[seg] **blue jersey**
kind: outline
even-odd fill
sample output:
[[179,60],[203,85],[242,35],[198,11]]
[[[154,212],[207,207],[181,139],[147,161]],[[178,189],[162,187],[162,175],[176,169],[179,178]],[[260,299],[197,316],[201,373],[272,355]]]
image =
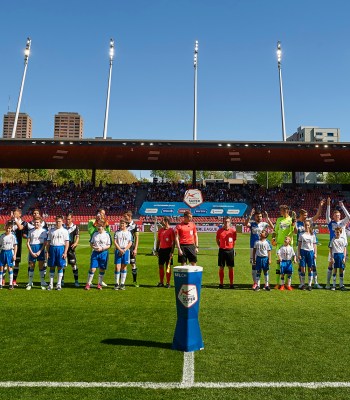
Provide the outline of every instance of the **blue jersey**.
[[260,235],[262,231],[262,230],[266,230],[268,227],[269,226],[268,223],[262,221],[258,223],[255,221],[251,221],[250,224],[250,232],[251,230],[250,237],[250,248],[254,248],[254,243],[260,239]]
[[348,221],[345,219],[344,219],[338,222],[332,220],[328,223],[328,227],[330,235],[330,242],[335,236],[335,228],[339,227],[342,228],[341,234],[340,237],[344,238],[347,244],[347,238],[345,230],[345,226],[347,225]]

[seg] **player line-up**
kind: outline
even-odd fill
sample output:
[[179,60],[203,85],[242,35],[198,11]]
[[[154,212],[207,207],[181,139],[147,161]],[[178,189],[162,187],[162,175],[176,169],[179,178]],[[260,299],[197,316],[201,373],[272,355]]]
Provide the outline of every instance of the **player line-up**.
[[[317,236],[313,226],[321,215],[325,200],[321,200],[316,215],[308,218],[308,212],[304,209],[300,210],[298,219],[293,211],[291,216],[288,205],[280,205],[280,215],[274,226],[265,212],[266,222],[264,221],[262,213],[253,209],[245,224],[251,231],[250,241],[253,284],[252,288],[256,291],[260,291],[260,277],[263,272],[265,281],[264,290],[270,291],[269,276],[269,271],[271,264],[272,245],[276,247],[276,276],[277,280],[275,288],[281,290],[292,290],[293,263],[298,262],[299,289],[311,291],[313,287],[317,289],[322,289],[318,282],[317,265]],[[350,214],[341,201],[335,209],[331,218],[331,199],[327,198],[326,220],[330,233],[326,289],[336,290],[337,273],[339,277],[339,289],[345,292],[344,279],[345,264],[347,251],[347,240],[346,227],[350,220]],[[297,234],[297,250],[293,249],[293,234]],[[271,244],[267,239],[269,227],[273,229]],[[345,213],[345,218],[341,220],[341,211]]]
[[[294,211],[290,217],[289,206],[280,205],[280,215],[274,226],[265,211],[266,223],[261,212],[253,209],[245,222],[250,231],[250,261],[252,265],[253,290],[260,291],[261,272],[265,280],[264,290],[270,291],[269,276],[272,246],[276,246],[276,273],[277,283],[275,288],[281,290],[292,290],[293,262],[298,261],[299,288],[312,290],[312,282],[315,288],[322,289],[318,282],[316,261],[317,257],[317,238],[313,226],[321,214],[325,200],[321,200],[316,216],[309,218],[306,210],[301,209],[297,220]],[[5,266],[9,269],[9,290],[15,286],[19,268],[21,243],[22,236],[27,237],[27,244],[29,252],[29,281],[27,285],[28,290],[32,288],[35,262],[38,261],[42,288],[52,290],[56,266],[58,276],[56,289],[61,290],[63,280],[64,268],[69,263],[72,267],[76,286],[79,286],[75,249],[79,242],[79,229],[72,221],[72,215],[68,214],[65,227],[61,216],[56,218],[56,226],[48,231],[45,222],[41,219],[39,210],[34,210],[32,222],[27,224],[21,220],[20,210],[16,209],[12,214],[12,219],[6,224],[5,232],[0,238],[0,283]],[[158,257],[159,273],[158,287],[170,287],[171,270],[175,245],[178,250],[178,262],[182,265],[189,263],[193,266],[197,264],[198,236],[190,211],[186,211],[182,222],[173,230],[168,217],[164,217],[155,244],[155,251]],[[335,290],[337,273],[339,277],[339,288],[345,291],[344,280],[347,240],[345,228],[350,220],[350,215],[342,202],[334,211],[331,219],[330,206],[332,200],[328,197],[326,216],[330,234],[329,252],[326,289]],[[120,222],[119,230],[114,234],[115,256],[115,290],[124,290],[128,263],[132,266],[133,285],[138,288],[136,260],[139,237],[138,227],[132,219],[132,212],[126,212]],[[99,208],[95,219],[89,221],[88,228],[92,250],[88,278],[85,289],[91,289],[95,271],[99,269],[97,289],[107,285],[102,281],[108,264],[108,251],[112,244],[109,225],[104,210]],[[222,227],[216,232],[216,242],[219,248],[218,258],[220,289],[224,288],[224,267],[228,266],[229,288],[234,289],[234,278],[235,244],[237,237],[236,229],[231,225],[231,217],[224,217]],[[46,254],[50,272],[50,282],[48,286],[45,281],[45,266]],[[267,240],[269,228],[273,229],[272,244]],[[293,248],[293,234],[297,235],[297,253]],[[341,210],[345,213],[345,218],[341,219]],[[12,241],[15,235],[17,240]]]
[[[72,222],[72,214],[67,214],[65,224],[62,216],[57,216],[54,227],[50,229],[40,215],[40,211],[35,209],[32,214],[33,220],[27,223],[21,219],[21,210],[17,208],[11,213],[11,219],[5,225],[5,233],[0,236],[0,290],[5,284],[5,271],[8,271],[9,279],[9,289],[13,290],[17,284],[17,280],[21,258],[22,242],[23,237],[27,239],[28,257],[28,282],[25,289],[31,290],[33,286],[34,269],[37,261],[39,268],[41,290],[53,290],[55,273],[57,267],[57,279],[56,290],[61,290],[64,282],[64,274],[66,265],[71,264],[76,287],[80,287],[79,280],[77,262],[75,250],[79,242],[79,227]],[[138,227],[132,219],[132,212],[127,211],[120,222],[120,230],[114,234],[115,256],[115,290],[125,290],[126,265],[131,264],[132,268],[133,284],[138,288],[137,277],[136,257],[138,245]],[[85,287],[87,291],[91,288],[95,270],[99,269],[97,289],[101,290],[103,286],[107,286],[103,281],[104,274],[108,264],[108,250],[112,244],[110,228],[103,209],[99,209],[95,218],[88,222],[88,231],[90,235],[90,246],[92,250],[90,260],[90,265],[87,282]],[[48,265],[50,272],[50,280],[48,285],[45,280]]]
[[[276,246],[276,276],[277,280],[275,289],[284,290],[292,290],[293,263],[298,261],[299,289],[312,291],[312,287],[322,289],[318,282],[316,259],[317,259],[317,238],[313,225],[321,215],[325,200],[321,200],[316,215],[308,218],[307,210],[300,209],[298,220],[294,212],[289,216],[290,210],[287,205],[280,205],[280,216],[274,225],[265,211],[266,221],[263,221],[263,212],[253,209],[245,222],[246,226],[250,228],[250,262],[252,266],[253,290],[260,291],[261,276],[262,272],[265,280],[264,290],[270,291],[269,276],[271,261],[272,246]],[[163,227],[158,233],[158,238],[156,248],[159,258],[159,286],[164,286],[164,265],[167,265],[166,287],[170,287],[170,267],[175,246],[178,248],[178,262],[184,265],[187,261],[196,266],[198,249],[198,238],[195,224],[191,221],[192,215],[188,210],[184,215],[184,221],[173,230],[169,225],[168,217],[163,218]],[[341,201],[331,217],[330,211],[331,199],[327,198],[327,204],[326,219],[330,234],[326,289],[336,290],[337,273],[339,277],[339,289],[345,291],[344,275],[347,245],[347,239],[345,229],[350,220],[350,214]],[[232,226],[230,217],[224,217],[222,227],[216,232],[216,242],[219,248],[218,256],[219,276],[219,289],[224,289],[224,267],[228,266],[229,288],[234,290],[235,243],[237,239],[236,229]],[[273,229],[272,244],[267,240],[268,234],[268,228]],[[293,235],[297,234],[297,251],[293,249]],[[344,212],[346,218],[342,219],[340,210]],[[307,283],[306,280],[306,267],[307,269]]]
[[[300,209],[298,220],[294,212],[290,213],[288,205],[280,205],[280,216],[274,225],[265,212],[266,221],[263,221],[263,212],[253,209],[245,222],[245,226],[250,228],[250,262],[252,266],[253,290],[259,291],[261,286],[261,273],[265,280],[263,289],[270,292],[269,275],[271,260],[272,246],[276,246],[276,284],[275,289],[284,290],[292,290],[293,262],[298,262],[299,289],[312,291],[312,287],[322,289],[318,282],[316,259],[317,259],[317,238],[313,225],[321,215],[325,200],[321,200],[316,215],[308,218],[308,212],[304,209]],[[188,210],[184,215],[184,221],[173,230],[169,225],[168,217],[163,218],[163,227],[158,233],[156,249],[159,259],[159,286],[164,286],[164,265],[167,265],[166,287],[170,287],[170,267],[174,250],[176,244],[179,256],[178,261],[183,266],[187,260],[192,265],[196,265],[198,249],[198,238],[195,224],[191,221],[192,216]],[[339,287],[342,291],[346,290],[344,284],[344,275],[347,245],[347,238],[345,229],[350,220],[350,214],[341,201],[331,217],[330,209],[331,199],[327,198],[327,204],[326,219],[330,234],[326,289],[336,290],[337,273],[339,277]],[[224,267],[228,266],[229,288],[234,289],[235,244],[237,237],[236,228],[232,226],[230,217],[223,217],[223,226],[216,232],[216,242],[218,246],[219,289],[224,289]],[[293,249],[293,235],[297,234],[297,251]],[[272,244],[268,239],[268,228],[273,229]],[[342,219],[340,210],[344,212],[346,218]]]

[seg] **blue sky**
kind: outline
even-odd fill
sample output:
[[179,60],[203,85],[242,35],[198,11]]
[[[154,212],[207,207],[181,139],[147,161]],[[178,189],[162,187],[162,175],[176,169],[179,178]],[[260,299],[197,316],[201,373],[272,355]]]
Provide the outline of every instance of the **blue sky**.
[[195,39],[199,40],[198,86],[198,140],[282,140],[276,48],[277,41],[281,40],[283,51],[282,67],[287,135],[292,134],[300,124],[341,128],[341,141],[350,141],[350,85],[349,81],[350,61],[350,25],[348,21],[350,13],[350,2],[343,0],[323,1],[301,0],[194,0],[104,1],[95,2],[81,1],[14,0],[1,3],[0,48],[2,59],[0,66],[0,110],[3,115],[9,109],[15,112],[23,69],[23,51],[27,36],[32,37],[32,46],[21,110],[33,118],[33,137],[53,137],[54,114],[60,111],[73,111],[82,114],[85,124],[84,137],[102,136],[109,63],[108,56],[110,36],[116,40],[116,54],[113,70],[108,136],[117,139],[192,139],[193,107],[193,48]]

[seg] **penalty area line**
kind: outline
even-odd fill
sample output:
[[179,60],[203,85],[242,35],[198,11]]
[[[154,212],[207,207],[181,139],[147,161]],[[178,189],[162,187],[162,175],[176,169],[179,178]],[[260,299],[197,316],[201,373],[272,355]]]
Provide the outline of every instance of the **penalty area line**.
[[46,388],[131,388],[154,389],[188,389],[192,388],[215,389],[226,389],[231,388],[240,389],[244,388],[248,389],[261,388],[299,388],[312,389],[335,388],[350,388],[350,382],[194,382],[191,384],[188,382],[166,382],[162,383],[152,382],[45,382],[5,381],[0,383],[0,388],[17,388],[22,387],[35,388],[37,387]]

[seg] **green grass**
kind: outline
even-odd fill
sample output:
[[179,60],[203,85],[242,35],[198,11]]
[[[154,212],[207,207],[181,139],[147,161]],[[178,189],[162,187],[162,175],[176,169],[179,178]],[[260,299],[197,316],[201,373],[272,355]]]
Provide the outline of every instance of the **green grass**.
[[[153,242],[153,234],[141,234],[138,261],[140,289],[130,286],[132,278],[129,272],[126,292],[113,291],[113,254],[105,279],[110,287],[100,291],[93,289],[86,291],[74,288],[71,270],[67,268],[64,289],[60,292],[42,292],[37,284],[31,291],[24,290],[26,279],[26,251],[23,256],[19,278],[20,288],[10,291],[4,289],[0,292],[2,330],[1,353],[2,381],[180,382],[182,377],[183,353],[170,350],[176,319],[175,297],[174,289],[155,288],[158,278],[157,259],[150,255]],[[251,268],[249,262],[248,235],[239,235],[236,247],[235,283],[238,290],[218,290],[217,253],[214,234],[201,234],[200,239],[199,265],[204,266],[200,321],[205,349],[195,354],[195,382],[227,382],[280,381],[297,382],[350,381],[350,337],[348,331],[350,292],[332,292],[324,290],[281,292],[276,290],[255,292],[251,290]],[[1,388],[0,398],[78,399],[180,399],[185,395],[195,399],[217,399],[298,398],[313,399],[331,396],[335,399],[349,398],[350,389],[203,389],[169,390],[96,388],[92,389],[62,388]],[[77,254],[81,283],[86,281],[90,254],[87,235],[83,233]],[[320,283],[325,283],[327,260],[327,235],[320,235],[318,266]],[[275,283],[273,267],[270,282]],[[299,281],[295,272],[294,283]]]

